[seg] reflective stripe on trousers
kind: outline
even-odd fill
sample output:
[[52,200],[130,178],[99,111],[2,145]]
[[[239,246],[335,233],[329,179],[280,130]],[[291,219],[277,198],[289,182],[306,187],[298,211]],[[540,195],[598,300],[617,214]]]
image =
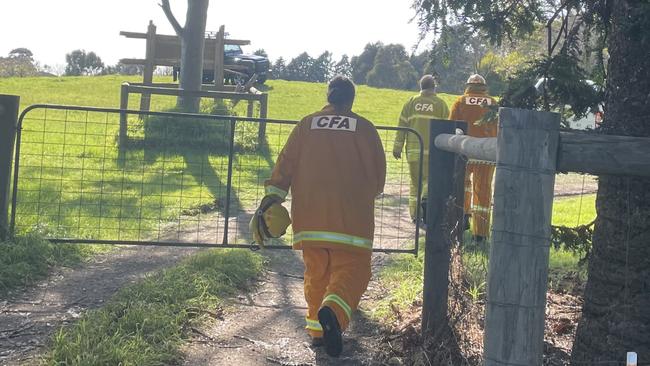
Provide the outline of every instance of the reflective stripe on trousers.
[[306,323],[305,329],[320,332],[323,330],[321,325],[318,320],[313,320],[306,317],[305,319]]
[[293,243],[295,244],[302,241],[319,241],[350,245],[355,247],[372,250],[372,241],[368,239],[342,233],[322,231],[300,231],[302,232],[295,233]]

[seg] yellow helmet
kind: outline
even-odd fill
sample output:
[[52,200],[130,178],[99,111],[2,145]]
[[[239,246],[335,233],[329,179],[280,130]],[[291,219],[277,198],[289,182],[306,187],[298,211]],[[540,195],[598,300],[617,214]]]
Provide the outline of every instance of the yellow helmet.
[[254,242],[263,248],[265,241],[274,238],[278,238],[285,234],[288,227],[291,223],[291,220],[287,209],[277,201],[270,201],[269,204],[263,205],[256,211],[250,222],[250,229],[253,234]]
[[486,84],[486,82],[485,78],[478,74],[472,74],[467,80],[467,84]]

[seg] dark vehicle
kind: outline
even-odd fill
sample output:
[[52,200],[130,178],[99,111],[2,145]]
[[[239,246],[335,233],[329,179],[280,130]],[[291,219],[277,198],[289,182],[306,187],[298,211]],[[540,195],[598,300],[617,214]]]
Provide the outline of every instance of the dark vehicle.
[[[225,83],[236,84],[243,84],[252,78],[254,74],[258,74],[256,82],[261,84],[266,82],[270,63],[266,57],[255,55],[245,55],[239,45],[225,45],[224,50],[224,73]],[[214,83],[214,70],[203,70],[203,83]],[[173,80],[177,81],[180,71],[180,67],[173,66]]]

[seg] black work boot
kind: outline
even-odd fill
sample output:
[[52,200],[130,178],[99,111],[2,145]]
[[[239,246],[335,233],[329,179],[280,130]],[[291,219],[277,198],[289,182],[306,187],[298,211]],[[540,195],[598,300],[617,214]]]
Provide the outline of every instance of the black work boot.
[[334,357],[338,357],[342,351],[342,335],[338,321],[334,312],[331,308],[324,306],[319,310],[318,315],[319,322],[323,329],[323,339],[325,346],[325,350],[328,355]]
[[324,342],[322,337],[312,337],[311,340],[311,346],[314,347],[320,347],[324,345]]

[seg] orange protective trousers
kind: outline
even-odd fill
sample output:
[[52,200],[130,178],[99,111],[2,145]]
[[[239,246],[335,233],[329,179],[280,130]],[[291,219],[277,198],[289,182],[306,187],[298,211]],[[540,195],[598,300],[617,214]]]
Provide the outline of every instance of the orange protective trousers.
[[492,181],[495,169],[494,165],[486,164],[476,164],[471,162],[467,164],[465,179],[465,198],[464,205],[465,213],[472,213],[471,231],[473,235],[488,237],[490,229],[490,212],[492,193]]
[[367,287],[371,277],[371,251],[367,250],[352,251],[339,249],[313,248],[307,246],[302,249],[305,267],[304,278],[304,288],[305,298],[308,305],[308,312],[306,318],[307,324],[306,328],[312,337],[323,337],[322,329],[318,321],[318,311],[323,306],[328,306],[334,311],[342,331],[346,329],[350,323],[352,312],[357,309],[360,300]]

